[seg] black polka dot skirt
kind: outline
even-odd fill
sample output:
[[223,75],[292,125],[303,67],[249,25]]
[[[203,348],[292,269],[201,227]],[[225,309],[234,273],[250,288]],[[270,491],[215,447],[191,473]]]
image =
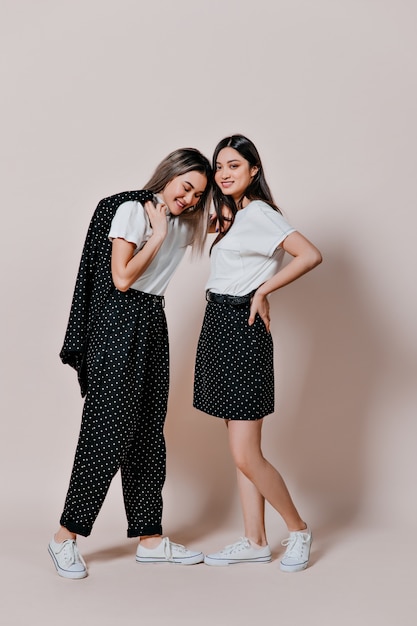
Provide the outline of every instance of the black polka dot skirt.
[[274,412],[274,389],[273,344],[271,334],[267,332],[264,323],[257,314],[254,325],[248,326],[249,306],[238,308],[225,304],[208,302],[197,350],[194,385],[194,407],[208,414],[228,420],[255,420],[260,419]]
[[113,477],[120,468],[129,537],[162,533],[162,489],[165,479],[166,455],[163,430],[167,407],[169,380],[169,357],[167,328],[162,298],[131,289],[124,293],[114,290],[105,303],[95,323],[87,353],[88,389],[84,405],[81,428],[69,487],[60,523],[72,532],[88,536],[102,505]]

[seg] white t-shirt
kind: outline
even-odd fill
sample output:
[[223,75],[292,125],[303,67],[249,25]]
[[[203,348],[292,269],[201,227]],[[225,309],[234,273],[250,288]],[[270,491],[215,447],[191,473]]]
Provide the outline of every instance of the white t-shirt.
[[211,270],[206,289],[218,293],[234,295],[245,295],[254,290],[278,272],[281,266],[285,252],[279,245],[289,234],[295,231],[286,221],[282,215],[263,201],[255,200],[237,212],[234,222],[229,231],[220,242],[213,247],[211,255]]
[[[156,295],[164,295],[165,291],[172,276],[183,257],[187,247],[192,241],[192,228],[188,222],[177,217],[167,216],[168,228],[167,236],[157,254],[143,274],[132,284],[131,288]],[[152,234],[152,229],[146,212],[142,204],[137,201],[128,201],[121,204],[117,210],[112,222],[109,234],[110,241],[116,238],[122,238],[136,245],[134,254],[141,250]]]

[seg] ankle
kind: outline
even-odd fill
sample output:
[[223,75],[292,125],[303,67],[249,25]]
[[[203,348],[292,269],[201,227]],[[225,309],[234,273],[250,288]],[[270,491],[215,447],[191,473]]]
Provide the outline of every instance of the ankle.
[[256,538],[253,536],[247,536],[251,545],[255,548],[261,548],[267,546],[268,544],[267,540],[265,536],[262,537],[256,536]]
[[288,527],[288,531],[291,532],[302,532],[308,530],[308,526],[305,522],[301,522],[301,524],[293,527]]
[[71,532],[67,529],[66,528],[61,526],[54,536],[54,541],[57,543],[62,543],[67,540],[76,540],[77,536],[76,534]]
[[139,544],[140,544],[144,547],[150,549],[156,548],[161,542],[163,538],[161,535],[153,535],[151,536],[144,536],[140,537]]

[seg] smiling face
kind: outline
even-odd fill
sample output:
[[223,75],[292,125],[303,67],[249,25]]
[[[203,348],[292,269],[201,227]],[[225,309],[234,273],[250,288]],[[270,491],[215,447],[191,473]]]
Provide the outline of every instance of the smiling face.
[[215,169],[215,181],[224,195],[230,195],[237,204],[243,198],[247,189],[259,169],[255,166],[251,167],[248,161],[236,150],[230,147],[225,147],[219,153],[216,160]]
[[167,183],[161,195],[171,214],[177,216],[187,209],[194,207],[203,194],[207,185],[207,179],[205,175],[197,171],[191,171],[177,176]]

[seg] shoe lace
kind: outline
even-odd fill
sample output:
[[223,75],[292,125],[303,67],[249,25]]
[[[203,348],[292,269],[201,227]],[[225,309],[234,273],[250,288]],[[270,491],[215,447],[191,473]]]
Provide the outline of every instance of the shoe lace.
[[75,541],[69,540],[64,543],[63,552],[64,559],[67,566],[71,566],[78,563],[82,563],[85,567],[84,561],[79,552]]
[[246,537],[241,537],[239,540],[232,544],[230,544],[226,546],[220,551],[222,554],[229,555],[251,547],[251,545],[249,541]]
[[173,559],[173,548],[177,551],[183,553],[183,554],[187,552],[187,550],[184,545],[175,543],[170,541],[168,537],[163,538],[164,549],[164,553],[166,557],[169,561]]
[[286,547],[285,555],[288,557],[292,557],[297,558],[302,554],[304,544],[308,542],[310,536],[306,533],[298,532],[294,532],[286,539],[281,542],[282,546]]

